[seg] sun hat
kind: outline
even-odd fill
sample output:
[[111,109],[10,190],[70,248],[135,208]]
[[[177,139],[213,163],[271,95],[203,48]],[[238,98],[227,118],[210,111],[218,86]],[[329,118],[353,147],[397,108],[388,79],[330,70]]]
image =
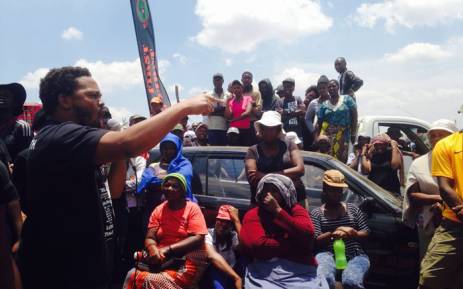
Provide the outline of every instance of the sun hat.
[[231,220],[231,217],[229,211],[231,207],[230,205],[223,205],[219,207],[218,213],[216,217],[216,219],[224,220],[229,221]]
[[262,135],[261,134],[261,125],[268,127],[274,127],[278,126],[282,127],[281,116],[281,114],[275,111],[267,111],[265,112],[264,112],[260,120],[256,121],[254,124],[254,126],[258,136]]
[[428,131],[428,132],[438,130],[442,130],[451,133],[457,132],[458,130],[454,122],[450,120],[444,119],[439,119],[431,124],[431,128]]
[[343,174],[340,171],[336,170],[328,170],[324,172],[323,181],[326,184],[332,187],[347,188],[348,186],[345,182],[345,178]]
[[178,173],[171,173],[167,175],[166,175],[163,180],[162,183],[163,186],[167,180],[171,178],[174,178],[178,180],[183,189],[186,194],[187,190],[187,183],[186,179],[182,174]]
[[227,131],[227,135],[231,133],[239,134],[240,133],[238,128],[234,127],[230,127]]
[[292,141],[297,145],[302,143],[302,141],[301,141],[296,133],[292,131],[286,133],[286,140],[291,141]]
[[264,112],[260,120],[256,121],[256,124],[263,125],[269,127],[281,126],[282,125],[281,118],[281,114],[275,111],[268,111]]

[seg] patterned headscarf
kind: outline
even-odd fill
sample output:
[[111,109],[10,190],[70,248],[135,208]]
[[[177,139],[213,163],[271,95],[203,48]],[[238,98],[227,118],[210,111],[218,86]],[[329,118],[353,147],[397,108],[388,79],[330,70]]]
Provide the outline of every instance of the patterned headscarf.
[[371,141],[371,143],[372,145],[377,144],[389,144],[391,142],[391,138],[385,133],[383,133],[376,135]]
[[257,188],[257,192],[255,198],[259,204],[260,200],[266,192],[263,191],[263,189],[265,184],[271,184],[275,185],[278,189],[284,201],[287,208],[292,208],[297,202],[296,194],[296,190],[294,185],[291,179],[283,175],[277,174],[267,174],[262,178],[258,184]]

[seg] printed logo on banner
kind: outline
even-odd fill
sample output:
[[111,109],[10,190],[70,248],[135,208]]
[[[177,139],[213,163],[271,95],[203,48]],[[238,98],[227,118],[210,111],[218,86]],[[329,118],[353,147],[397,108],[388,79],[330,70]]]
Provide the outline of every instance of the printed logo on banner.
[[136,13],[139,20],[143,25],[144,28],[146,29],[148,25],[148,22],[150,15],[146,0],[137,0],[136,7]]

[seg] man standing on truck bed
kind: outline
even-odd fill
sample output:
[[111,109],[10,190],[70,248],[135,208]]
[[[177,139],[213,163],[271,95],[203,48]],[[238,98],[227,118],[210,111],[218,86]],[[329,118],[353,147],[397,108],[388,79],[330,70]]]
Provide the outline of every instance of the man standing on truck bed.
[[347,70],[345,57],[340,57],[335,60],[335,70],[339,73],[340,95],[348,95],[352,96],[355,101],[355,92],[357,92],[363,84],[363,80],[358,77],[351,71]]

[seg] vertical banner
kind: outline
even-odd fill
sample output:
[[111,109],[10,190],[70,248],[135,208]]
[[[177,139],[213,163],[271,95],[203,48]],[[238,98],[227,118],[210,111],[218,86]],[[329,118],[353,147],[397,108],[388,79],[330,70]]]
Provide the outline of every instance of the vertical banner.
[[159,77],[158,63],[156,55],[155,45],[154,32],[148,0],[130,0],[132,12],[138,47],[144,80],[148,103],[151,113],[150,100],[154,97],[161,98],[165,106],[170,106],[171,103],[166,90]]

